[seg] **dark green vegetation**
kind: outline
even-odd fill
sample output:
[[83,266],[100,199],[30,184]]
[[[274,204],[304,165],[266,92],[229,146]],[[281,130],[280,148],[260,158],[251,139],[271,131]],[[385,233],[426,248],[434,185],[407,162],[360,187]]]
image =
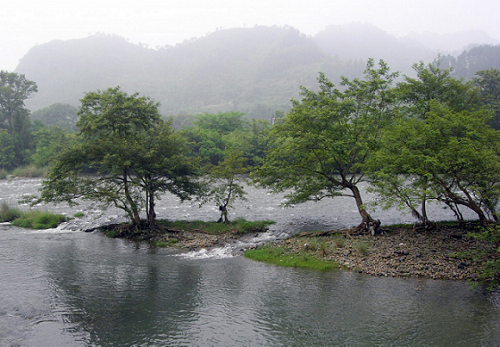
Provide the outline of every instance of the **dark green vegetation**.
[[170,192],[182,200],[190,198],[198,189],[198,185],[194,180],[197,176],[194,161],[188,158],[184,138],[170,128],[169,123],[162,120],[158,113],[158,105],[147,97],[140,97],[136,94],[129,96],[117,87],[102,91],[87,93],[79,111],[80,119],[77,124],[80,130],[77,142],[60,153],[56,162],[43,184],[41,200],[48,202],[66,202],[70,203],[79,198],[96,201],[105,207],[111,205],[124,211],[133,225],[138,228],[141,224],[140,213],[141,206],[146,208],[147,226],[153,230],[156,226],[155,200],[161,193]]
[[15,226],[32,229],[45,229],[54,228],[63,222],[67,221],[66,217],[62,215],[56,214],[46,211],[32,210],[26,211],[22,211],[19,209],[10,207],[7,203],[2,203],[0,206],[0,222],[11,222]]
[[339,268],[338,264],[332,261],[319,259],[305,252],[301,253],[295,253],[290,251],[285,248],[271,245],[249,250],[244,253],[244,256],[251,259],[268,263],[280,266],[313,269],[323,271],[333,270]]

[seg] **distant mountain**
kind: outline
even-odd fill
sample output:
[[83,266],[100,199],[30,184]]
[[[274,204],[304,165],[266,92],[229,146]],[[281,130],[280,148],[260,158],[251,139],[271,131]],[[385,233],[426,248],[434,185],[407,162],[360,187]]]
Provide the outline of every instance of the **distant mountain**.
[[269,27],[239,28],[220,30],[203,37],[169,48],[149,49],[141,45],[132,44],[123,38],[111,35],[99,35],[77,40],[55,41],[33,47],[21,61],[16,70],[37,83],[39,91],[26,105],[33,111],[58,103],[79,106],[79,100],[88,92],[118,86],[130,93],[136,92],[153,98],[161,104],[161,113],[168,114],[232,111],[242,111],[255,118],[271,118],[276,110],[287,110],[290,106],[290,99],[299,95],[301,85],[316,89],[318,72],[324,72],[332,81],[337,82],[341,76],[360,77],[365,67],[367,58],[384,59],[394,71],[398,70],[411,75],[411,64],[421,61],[429,62],[436,58],[436,52],[428,48],[416,38],[397,38],[369,25],[354,24],[341,26],[330,26],[313,37],[308,37],[291,27]]
[[189,112],[214,112],[230,110],[244,111],[258,117],[272,116],[275,109],[288,109],[290,98],[298,95],[300,85],[311,87],[315,85],[319,70],[328,72],[334,77],[350,71],[342,67],[339,59],[333,59],[319,49],[313,41],[293,28],[256,27],[251,29],[231,29],[218,31],[200,39],[171,48],[154,50],[130,43],[117,36],[94,36],[79,40],[55,41],[32,48],[22,60],[16,70],[37,83],[40,91],[26,103],[30,109],[35,110],[57,102],[77,106],[84,93],[119,85],[125,90],[149,96],[160,102],[162,113]]
[[330,25],[314,36],[314,41],[326,52],[333,56],[337,56],[343,59],[359,59],[365,61],[369,58],[373,58],[377,60],[383,59],[394,70],[410,73],[412,64],[421,61],[432,61],[436,56],[435,52],[427,48],[422,44],[414,40],[406,38],[402,39],[396,37],[370,24],[354,23],[339,25]]
[[460,54],[465,50],[473,47],[470,46],[485,45],[496,45],[500,43],[500,40],[491,38],[490,36],[483,31],[475,30],[469,30],[460,32],[444,34],[438,34],[429,32],[419,33],[411,33],[406,37],[419,43],[432,51],[444,54]]

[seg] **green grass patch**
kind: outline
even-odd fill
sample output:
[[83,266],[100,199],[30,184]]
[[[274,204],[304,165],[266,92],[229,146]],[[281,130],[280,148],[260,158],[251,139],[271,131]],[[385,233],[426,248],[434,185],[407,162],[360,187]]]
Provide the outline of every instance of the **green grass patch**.
[[76,218],[80,218],[84,217],[85,214],[82,212],[78,212],[74,214],[75,219]]
[[22,212],[20,209],[11,207],[6,202],[2,202],[0,205],[0,222],[11,222],[21,216]]
[[25,228],[34,229],[45,229],[54,228],[63,222],[67,220],[64,215],[56,214],[47,211],[33,210],[29,210],[31,211],[22,212],[20,216],[12,221],[12,225]]
[[159,248],[172,247],[176,245],[178,241],[177,239],[171,239],[167,241],[158,241],[154,242],[154,246]]
[[238,219],[229,223],[223,223],[199,221],[173,221],[159,220],[158,224],[163,228],[174,230],[189,231],[197,232],[198,231],[202,231],[211,234],[224,234],[228,232],[241,235],[244,234],[256,232],[264,232],[268,230],[268,226],[276,222],[270,221],[257,221],[253,222],[242,219]]
[[338,264],[332,261],[318,259],[306,253],[293,253],[283,247],[264,246],[256,249],[249,250],[244,253],[244,256],[250,259],[280,266],[289,267],[312,269],[323,271],[334,270],[339,268]]
[[33,165],[29,165],[27,166],[19,167],[15,169],[12,171],[12,175],[16,177],[33,178],[45,177],[46,174],[48,170],[44,168],[37,167]]

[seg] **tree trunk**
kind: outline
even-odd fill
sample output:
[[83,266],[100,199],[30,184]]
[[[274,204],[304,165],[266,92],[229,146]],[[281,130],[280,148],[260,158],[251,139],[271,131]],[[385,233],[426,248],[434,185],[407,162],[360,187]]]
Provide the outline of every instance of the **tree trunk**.
[[153,192],[149,192],[149,198],[148,207],[149,205],[148,212],[148,217],[147,215],[148,221],[148,225],[150,229],[156,229],[157,227],[156,217],[154,196]]
[[380,221],[374,220],[366,210],[365,210],[360,192],[357,186],[349,183],[348,187],[351,191],[355,199],[358,211],[362,218],[361,224],[356,228],[361,231],[368,232],[373,236],[379,231]]
[[124,191],[126,199],[129,205],[132,212],[133,219],[131,221],[134,226],[139,227],[140,225],[140,218],[136,203],[133,200],[130,194],[128,182],[127,170],[125,169],[123,173]]

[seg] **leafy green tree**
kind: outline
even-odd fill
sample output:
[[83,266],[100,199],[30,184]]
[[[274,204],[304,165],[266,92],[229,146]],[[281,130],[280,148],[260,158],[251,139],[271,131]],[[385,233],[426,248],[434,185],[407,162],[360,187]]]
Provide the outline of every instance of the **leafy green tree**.
[[32,148],[31,135],[31,122],[29,118],[29,110],[25,109],[24,101],[37,91],[36,83],[26,79],[24,75],[21,75],[4,71],[0,71],[0,129],[5,129],[9,135],[10,139],[2,135],[2,140],[7,148],[13,148],[15,153],[15,158],[11,160],[7,163],[4,159],[3,163],[4,167],[11,169],[17,166],[28,163]]
[[78,116],[77,115],[78,109],[72,105],[66,104],[56,103],[49,106],[39,110],[35,111],[31,114],[31,119],[34,121],[39,121],[48,127],[53,126],[57,126],[68,131],[72,132],[76,132],[77,130],[76,124],[78,120]]
[[475,85],[480,89],[481,100],[481,104],[493,110],[494,116],[490,123],[495,130],[500,130],[500,70],[496,69],[490,69],[488,70],[482,70],[477,72],[474,81]]
[[12,136],[10,135],[6,129],[0,129],[0,168],[6,170],[4,169],[9,169],[13,167],[16,160],[16,155],[14,145],[12,140]]
[[188,159],[187,155],[189,150],[184,137],[179,133],[173,130],[170,123],[162,121],[152,129],[137,143],[138,147],[133,151],[136,155],[134,166],[134,170],[136,177],[135,182],[145,194],[147,222],[150,228],[156,227],[155,201],[160,198],[160,193],[171,192],[183,201],[189,199],[194,195],[199,195],[200,189],[198,182],[194,180],[198,175],[196,168],[196,161]]
[[[450,109],[450,107],[437,101],[432,101],[430,110],[424,119],[419,118],[401,119],[390,129],[384,133],[383,145],[377,155],[372,158],[382,166],[378,178],[374,183],[385,196],[389,198],[390,203],[395,203],[394,196],[407,206],[415,213],[419,202],[430,200],[441,201],[453,209],[459,220],[463,220],[458,206],[464,206],[475,212],[482,223],[486,224],[489,219],[496,219],[496,208],[500,194],[500,133],[486,125],[490,115],[486,110],[456,112]],[[380,174],[388,176],[384,179]]]
[[15,73],[10,73],[2,70],[0,73],[0,127],[7,129],[10,135],[14,135],[16,132],[16,128],[23,124],[23,118],[27,117],[28,113],[23,102],[27,99],[34,93],[38,91],[36,83],[32,81],[27,80],[24,75],[20,75]]
[[261,165],[266,155],[266,152],[268,148],[270,124],[264,120],[257,120],[253,119],[249,127],[242,130],[233,131],[223,138],[227,146],[232,150],[240,151],[246,159],[245,165],[250,169]]
[[270,130],[270,149],[263,165],[256,173],[257,182],[278,192],[291,191],[287,195],[289,204],[344,195],[353,197],[362,219],[359,228],[366,228],[375,222],[366,209],[362,199],[359,183],[365,180],[365,175],[359,168],[378,147],[382,131],[392,119],[394,97],[391,86],[398,73],[391,73],[388,67],[382,60],[376,69],[373,60],[369,60],[365,72],[365,80],[342,78],[343,91],[337,88],[321,73],[319,79],[319,93],[302,87],[302,101],[293,100],[293,106],[289,113]]
[[202,204],[213,200],[221,212],[221,216],[218,222],[223,222],[228,223],[229,221],[227,214],[229,208],[233,207],[234,202],[238,200],[245,200],[246,191],[240,181],[244,181],[244,175],[248,170],[245,165],[246,159],[241,151],[227,149],[225,153],[224,160],[216,166],[212,167],[205,183],[208,187],[207,192],[202,199]]
[[[416,78],[405,77],[404,81],[398,85],[396,90],[398,98],[402,101],[397,120],[385,131],[380,148],[367,162],[366,171],[370,165],[372,182],[385,207],[394,205],[411,210],[413,215],[426,227],[433,227],[427,216],[427,204],[429,200],[439,200],[447,204],[461,218],[457,205],[463,205],[474,209],[481,219],[486,218],[480,211],[473,199],[463,200],[458,198],[472,183],[466,183],[468,173],[466,166],[455,167],[460,160],[478,163],[476,158],[471,157],[467,149],[477,147],[489,151],[487,142],[473,141],[472,133],[491,140],[494,135],[484,122],[489,116],[480,109],[480,100],[478,90],[473,85],[451,77],[450,69],[443,70],[433,64],[425,65],[421,63],[413,65],[417,74]],[[448,157],[444,154],[458,142],[460,147],[451,152]],[[436,160],[442,156],[434,166],[430,164],[430,160]],[[467,129],[468,133],[461,132],[456,129]],[[458,120],[463,121],[463,126],[459,127]],[[478,174],[473,174],[474,178],[478,180]]]
[[[169,191],[183,199],[188,198],[195,186],[191,179],[196,173],[184,154],[184,147],[181,140],[172,130],[169,124],[162,121],[158,112],[158,104],[146,97],[141,97],[137,94],[128,95],[118,87],[100,91],[87,93],[83,99],[79,113],[80,119],[77,125],[80,130],[78,137],[79,141],[73,146],[62,152],[43,184],[41,200],[47,201],[72,203],[76,197],[96,201],[105,206],[113,205],[125,211],[133,225],[139,229],[141,222],[140,209],[147,206],[148,224],[151,228],[156,227],[155,200],[161,192]],[[90,172],[94,175],[85,175]]]
[[457,111],[468,110],[476,110],[480,105],[480,97],[476,90],[472,87],[472,83],[465,83],[463,80],[457,79],[451,76],[452,69],[441,69],[438,63],[425,64],[422,62],[412,65],[417,77],[412,77],[405,76],[404,81],[398,84],[397,89],[399,99],[403,101],[402,109],[406,117],[420,118],[424,119],[430,110],[430,105],[433,100],[446,104],[453,110]]
[[48,127],[43,126],[34,132],[33,131],[33,136],[35,144],[35,150],[31,157],[31,163],[39,167],[49,166],[63,150],[69,146],[73,138],[68,134],[66,130],[56,126],[48,128]]
[[226,137],[230,134],[237,132],[239,133],[248,131],[248,121],[244,118],[244,114],[240,112],[224,112],[226,113],[211,114],[207,113],[197,116],[193,126],[185,130],[184,133],[191,145],[193,155],[201,157],[203,161],[212,165],[216,165],[224,159],[224,151],[226,147]]

